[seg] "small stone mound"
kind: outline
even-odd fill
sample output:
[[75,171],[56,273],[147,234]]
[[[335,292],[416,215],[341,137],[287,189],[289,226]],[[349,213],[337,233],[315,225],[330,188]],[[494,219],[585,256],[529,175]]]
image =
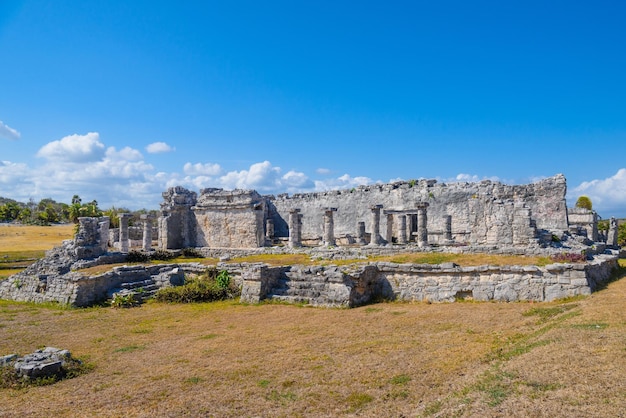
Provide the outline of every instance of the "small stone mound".
[[60,378],[64,377],[70,364],[73,366],[77,364],[81,364],[80,360],[73,359],[69,350],[51,347],[47,347],[21,357],[16,354],[7,355],[0,357],[0,367],[12,367],[18,377],[26,379],[33,379],[55,377]]

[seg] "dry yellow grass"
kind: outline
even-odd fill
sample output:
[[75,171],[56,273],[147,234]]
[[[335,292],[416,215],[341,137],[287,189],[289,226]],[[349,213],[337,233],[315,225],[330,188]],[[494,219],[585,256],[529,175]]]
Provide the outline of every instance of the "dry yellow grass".
[[72,239],[74,232],[74,224],[68,224],[48,226],[43,227],[39,226],[4,224],[0,224],[0,253],[16,252],[21,251],[45,251],[61,244],[63,240]]
[[0,281],[20,271],[35,260],[42,257],[46,251],[61,244],[63,240],[69,239],[73,237],[74,225],[64,225],[41,227],[43,226],[32,226],[8,224],[0,224]]
[[477,303],[432,304],[384,303],[353,309],[323,309],[269,304],[243,305],[231,302],[190,305],[149,304],[133,309],[94,308],[84,309],[65,309],[0,301],[0,354],[26,353],[46,344],[66,348],[96,366],[91,373],[46,387],[34,387],[27,390],[0,390],[0,416],[102,416],[106,417],[191,416],[446,416],[545,416],[616,417],[626,411],[626,344],[626,311],[622,308],[626,292],[626,280],[619,280],[588,298],[550,303]]

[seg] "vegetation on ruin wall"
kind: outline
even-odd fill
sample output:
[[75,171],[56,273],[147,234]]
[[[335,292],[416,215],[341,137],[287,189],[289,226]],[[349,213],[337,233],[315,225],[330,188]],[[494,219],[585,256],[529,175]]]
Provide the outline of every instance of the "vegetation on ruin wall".
[[626,279],[614,281],[590,297],[542,303],[470,303],[439,304],[386,302],[352,309],[320,309],[272,304],[246,305],[231,301],[193,304],[147,303],[136,309],[113,309],[106,307],[72,309],[0,300],[0,354],[30,352],[43,345],[63,347],[94,366],[89,373],[44,388],[0,389],[1,409],[5,416],[41,416],[43,404],[47,415],[58,417],[87,416],[400,416],[415,417],[530,416],[617,417],[626,410],[623,373],[626,368],[623,339],[626,334],[626,310],[620,309],[626,296]]

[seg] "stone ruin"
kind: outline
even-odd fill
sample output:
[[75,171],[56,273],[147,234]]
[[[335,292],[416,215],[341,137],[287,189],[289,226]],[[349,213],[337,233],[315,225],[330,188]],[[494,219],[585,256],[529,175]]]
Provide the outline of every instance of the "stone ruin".
[[70,362],[81,362],[79,360],[72,358],[70,351],[68,350],[51,347],[46,347],[21,357],[16,354],[11,354],[0,357],[0,367],[12,367],[17,375],[25,379],[35,379],[55,376],[62,377],[66,370]]
[[[546,266],[497,266],[461,267],[455,264],[425,265],[363,262],[350,267],[294,266],[272,267],[262,264],[220,262],[216,268],[228,271],[242,290],[241,301],[256,302],[267,298],[325,306],[355,306],[375,300],[448,301],[463,299],[507,301],[520,300],[544,301],[590,293],[609,278],[618,265],[617,223],[612,221],[605,242],[599,242],[596,212],[565,206],[566,182],[562,174],[532,184],[513,186],[492,182],[442,184],[432,180],[364,186],[348,190],[293,195],[265,196],[251,190],[203,189],[199,195],[179,186],[164,191],[157,231],[158,248],[169,251],[194,248],[206,255],[227,261],[231,256],[265,253],[306,253],[315,258],[334,259],[365,259],[367,255],[388,255],[400,252],[434,251],[548,255],[562,253],[585,253],[588,262],[551,264]],[[122,213],[116,251],[108,251],[108,218],[81,218],[76,238],[49,252],[46,258],[0,283],[0,298],[33,301],[55,301],[82,307],[140,287],[147,296],[161,287],[183,284],[185,274],[199,274],[207,268],[195,263],[116,267],[108,272],[92,276],[81,273],[80,268],[123,261],[133,242],[129,237],[128,216]],[[141,250],[151,251],[153,234],[152,219],[145,217]]]
[[566,181],[561,174],[533,184],[511,186],[486,180],[478,183],[438,183],[435,179],[364,186],[352,189],[293,195],[263,196],[253,190],[202,189],[199,195],[181,187],[172,187],[165,192],[158,223],[160,248],[171,249],[190,247],[229,248],[253,248],[284,244],[294,247],[305,246],[327,246],[415,244],[419,247],[459,244],[476,246],[525,247],[540,244],[542,237],[552,236],[551,231],[569,231],[568,212],[565,199]]

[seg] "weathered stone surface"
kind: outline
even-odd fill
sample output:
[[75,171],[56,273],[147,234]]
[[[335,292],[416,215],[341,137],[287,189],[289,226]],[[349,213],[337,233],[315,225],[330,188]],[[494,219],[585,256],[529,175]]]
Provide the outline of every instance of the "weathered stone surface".
[[[325,267],[319,266],[312,267],[300,266],[273,268],[257,265],[247,272],[244,266],[242,301],[257,302],[266,298],[276,298],[322,306],[356,306],[378,299],[414,301],[451,302],[457,299],[491,300],[507,302],[520,300],[537,301],[547,301],[579,295],[588,295],[600,283],[609,279],[612,270],[617,267],[617,256],[603,256],[585,265],[582,271],[577,264],[564,264],[558,269],[549,270],[541,267],[511,266],[495,266],[461,267],[454,265],[418,265],[387,263],[377,263],[353,267],[348,272],[332,266]],[[229,270],[230,266],[226,264],[219,267]]]
[[48,377],[61,374],[63,367],[71,358],[71,353],[67,350],[59,349],[52,347],[47,347],[21,357],[14,355],[4,356],[5,361],[4,364],[8,365],[12,364],[17,374],[24,377],[33,379],[43,377]]

